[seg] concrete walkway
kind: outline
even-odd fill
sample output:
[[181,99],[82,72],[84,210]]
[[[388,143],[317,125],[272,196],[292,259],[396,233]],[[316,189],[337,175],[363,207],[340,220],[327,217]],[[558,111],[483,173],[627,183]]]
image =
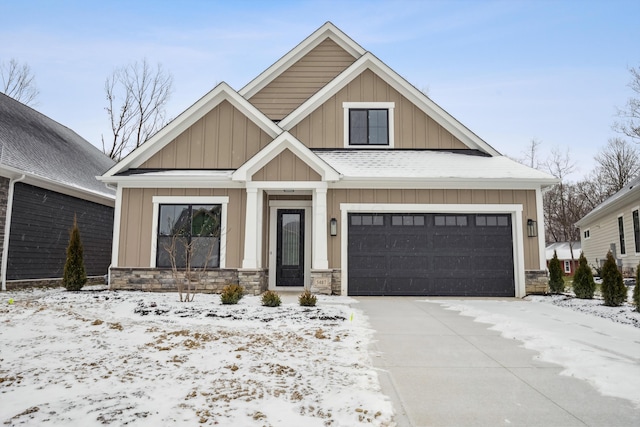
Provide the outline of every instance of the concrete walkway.
[[393,399],[398,427],[447,426],[640,426],[640,408],[636,408],[627,400],[603,396],[587,382],[558,374],[563,370],[560,366],[535,360],[536,353],[521,347],[521,342],[502,338],[498,332],[489,330],[490,325],[476,322],[471,318],[443,308],[438,304],[423,302],[414,297],[358,297],[357,309],[363,310],[376,332],[372,352],[373,363],[378,369],[383,392]]

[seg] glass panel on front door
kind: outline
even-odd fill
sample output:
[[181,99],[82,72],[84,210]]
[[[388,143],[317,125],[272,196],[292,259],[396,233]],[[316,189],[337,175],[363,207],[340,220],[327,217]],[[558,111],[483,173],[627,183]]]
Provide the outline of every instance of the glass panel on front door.
[[277,245],[276,268],[276,286],[304,286],[304,213],[304,209],[279,209],[277,215]]

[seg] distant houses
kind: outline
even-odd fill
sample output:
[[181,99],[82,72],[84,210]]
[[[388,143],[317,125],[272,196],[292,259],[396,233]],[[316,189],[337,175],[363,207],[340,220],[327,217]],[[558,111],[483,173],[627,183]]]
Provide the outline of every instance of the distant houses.
[[85,263],[88,276],[101,277],[107,274],[110,265],[115,191],[94,178],[113,166],[114,162],[99,150],[70,129],[29,107],[5,95],[0,93],[0,228],[3,234],[0,240],[2,290],[20,286],[58,284],[62,276],[70,230],[76,215],[84,247]]

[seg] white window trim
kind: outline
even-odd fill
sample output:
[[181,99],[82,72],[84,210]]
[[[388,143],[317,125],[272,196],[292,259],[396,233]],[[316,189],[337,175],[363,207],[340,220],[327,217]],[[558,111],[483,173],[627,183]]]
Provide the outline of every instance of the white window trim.
[[450,213],[477,214],[487,213],[510,214],[512,218],[512,234],[514,266],[515,298],[522,298],[526,296],[525,281],[523,220],[522,216],[523,208],[522,204],[410,204],[340,203],[341,216],[340,233],[342,237],[340,242],[341,246],[341,295],[348,295],[348,214],[360,212],[375,213],[439,213],[443,212]]
[[571,264],[569,260],[564,260],[564,273],[571,273]]
[[[370,149],[390,149],[394,148],[394,116],[395,102],[343,102],[344,118],[344,147],[347,148]],[[350,145],[349,136],[349,109],[388,109],[388,139],[389,145]]]
[[[617,254],[620,258],[624,258],[628,256],[627,252],[626,247],[628,240],[627,241],[626,230],[627,226],[626,228],[624,221],[624,214],[622,213],[617,216],[617,219],[615,225],[617,232],[617,243],[619,246],[618,254]],[[622,236],[623,234],[624,244],[624,249],[620,243],[619,220],[621,217],[622,219],[623,231]],[[623,248],[625,253],[623,254],[622,252]]]
[[157,242],[158,223],[159,211],[159,205],[164,204],[221,204],[221,209],[220,242],[219,265],[218,269],[222,269],[226,268],[226,252],[227,230],[227,207],[229,200],[229,196],[154,196],[152,199],[153,206],[152,217],[152,227],[150,265],[151,268],[156,268]]
[[[583,230],[582,235],[584,240],[587,240],[591,238],[590,233],[590,228]],[[589,234],[587,235],[585,237],[585,234]]]

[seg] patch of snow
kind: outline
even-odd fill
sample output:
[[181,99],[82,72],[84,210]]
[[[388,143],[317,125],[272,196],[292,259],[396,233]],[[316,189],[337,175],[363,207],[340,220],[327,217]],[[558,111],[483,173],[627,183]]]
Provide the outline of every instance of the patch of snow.
[[475,321],[494,325],[490,329],[499,331],[503,337],[522,341],[524,347],[538,352],[540,360],[564,366],[562,374],[585,380],[591,383],[604,395],[627,399],[640,407],[640,334],[639,324],[640,313],[632,312],[630,307],[605,307],[600,300],[581,300],[564,296],[533,296],[524,301],[498,300],[433,300],[428,302],[440,304],[463,315],[474,317]]
[[283,298],[284,304],[278,308],[261,307],[259,297],[246,296],[236,305],[222,305],[218,295],[198,294],[192,303],[179,303],[175,293],[112,292],[96,287],[73,293],[59,289],[10,291],[0,295],[0,421],[7,425],[130,425],[135,426],[158,425],[313,426],[394,425],[391,401],[383,394],[367,351],[373,333],[361,312],[351,307],[354,300],[344,297],[319,297],[318,307],[299,307],[294,298]]

